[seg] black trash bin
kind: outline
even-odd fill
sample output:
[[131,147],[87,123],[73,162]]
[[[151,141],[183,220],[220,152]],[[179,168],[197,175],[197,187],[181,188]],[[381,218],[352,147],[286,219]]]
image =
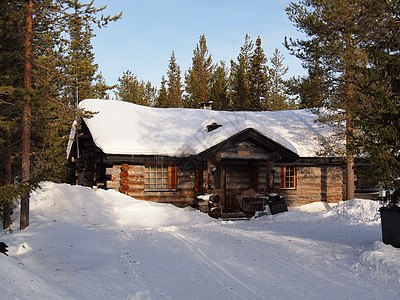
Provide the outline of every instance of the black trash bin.
[[400,207],[381,207],[380,210],[381,219],[382,235],[382,239],[383,243],[392,245],[397,248],[400,248]]

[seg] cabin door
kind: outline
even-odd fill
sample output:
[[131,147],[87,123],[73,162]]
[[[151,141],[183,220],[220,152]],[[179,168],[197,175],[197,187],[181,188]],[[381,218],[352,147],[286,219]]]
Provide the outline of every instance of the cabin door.
[[224,208],[226,212],[237,212],[242,209],[242,205],[240,202],[240,196],[241,192],[249,189],[253,187],[252,176],[252,164],[247,161],[240,161],[232,161],[226,165],[226,177],[225,186],[226,190],[225,203]]
[[216,164],[216,168],[214,172],[214,187],[213,193],[219,195],[221,199],[221,204],[224,205],[226,196],[226,172],[225,165],[223,164]]

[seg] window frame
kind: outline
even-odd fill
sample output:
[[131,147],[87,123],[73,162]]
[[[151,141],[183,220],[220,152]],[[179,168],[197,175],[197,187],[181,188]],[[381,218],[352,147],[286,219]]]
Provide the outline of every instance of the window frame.
[[[177,190],[177,168],[174,164],[169,164],[144,163],[144,192],[168,192]],[[154,183],[148,182],[154,179]],[[150,176],[154,174],[156,176]]]
[[[297,189],[297,170],[296,165],[292,164],[288,164],[286,165],[281,165],[281,181],[280,188],[282,189],[289,190],[293,190]],[[287,171],[288,172],[290,173],[288,175]]]

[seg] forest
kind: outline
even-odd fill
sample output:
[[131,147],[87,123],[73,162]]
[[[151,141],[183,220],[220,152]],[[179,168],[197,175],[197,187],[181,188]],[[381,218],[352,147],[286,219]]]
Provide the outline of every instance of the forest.
[[[64,156],[72,121],[88,113],[77,110],[77,102],[87,98],[108,99],[112,91],[118,100],[159,107],[177,107],[198,108],[200,104],[212,101],[214,110],[277,110],[307,108],[319,108],[319,121],[336,129],[335,140],[320,141],[327,145],[324,155],[335,153],[347,162],[347,181],[356,175],[368,186],[395,187],[399,185],[400,166],[400,3],[395,0],[294,0],[286,9],[287,16],[296,28],[307,36],[303,40],[282,37],[288,50],[301,61],[307,72],[306,76],[283,80],[289,66],[284,65],[284,58],[277,49],[269,59],[263,51],[261,38],[253,40],[247,35],[237,57],[228,62],[213,62],[207,47],[206,36],[202,34],[193,51],[192,66],[182,73],[174,52],[171,53],[166,76],[161,77],[161,87],[157,90],[151,82],[137,78],[131,69],[123,73],[115,86],[107,85],[97,64],[91,40],[94,36],[94,26],[105,29],[110,22],[117,22],[124,14],[106,15],[106,7],[96,7],[95,1],[69,0],[10,0],[0,2],[0,209],[4,228],[8,228],[13,207],[21,205],[21,230],[29,225],[29,193],[40,181],[73,182],[73,173]],[[335,147],[339,140],[346,140],[346,147]],[[349,186],[348,193],[354,192],[354,187]]]
[[161,77],[161,86],[158,91],[153,87],[151,82],[140,80],[129,70],[123,73],[115,87],[115,93],[118,100],[126,101],[142,105],[160,107],[176,107],[199,108],[201,103],[212,102],[213,109],[222,110],[277,110],[294,109],[298,106],[295,100],[296,95],[290,95],[290,81],[283,79],[289,67],[284,65],[284,57],[277,48],[269,60],[262,47],[262,42],[260,36],[253,42],[248,34],[236,60],[231,60],[229,68],[224,60],[213,64],[212,56],[209,52],[205,35],[199,37],[198,43],[193,51],[192,66],[182,74],[181,68],[177,63],[177,59],[173,50],[170,58],[166,76]]

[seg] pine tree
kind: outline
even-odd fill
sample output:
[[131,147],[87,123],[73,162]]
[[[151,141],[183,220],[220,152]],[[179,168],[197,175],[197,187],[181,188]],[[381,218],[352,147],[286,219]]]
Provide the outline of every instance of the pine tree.
[[64,97],[68,99],[69,105],[75,103],[76,97],[80,100],[93,97],[94,93],[93,83],[96,78],[95,74],[98,70],[98,66],[94,61],[93,47],[90,41],[94,36],[92,25],[96,25],[100,28],[106,26],[111,21],[116,21],[121,17],[121,13],[115,16],[102,16],[100,19],[96,16],[106,8],[106,6],[98,8],[93,5],[93,1],[87,4],[80,3],[80,0],[65,0],[65,11],[64,20],[66,20],[66,30],[70,39],[67,45],[66,68],[66,75],[68,79],[68,84],[65,90]]
[[[16,55],[16,53],[24,54],[24,44],[25,38],[24,34],[21,30],[25,25],[25,4],[21,1],[9,1],[0,3],[0,87],[0,186],[11,186],[13,177],[16,172],[16,164],[20,165],[20,149],[19,147],[21,139],[20,126],[21,102],[16,96],[17,92],[22,99],[23,75],[23,55]],[[5,229],[9,227],[11,223],[11,218],[10,214],[12,207],[15,203],[12,198],[4,198],[0,203],[0,212],[3,217],[3,228]]]
[[[49,0],[46,6],[35,6],[35,25],[40,17],[41,41],[35,41],[35,63],[36,67],[35,72],[36,87],[43,86],[35,99],[34,114],[39,116],[32,125],[32,145],[36,154],[32,158],[32,168],[36,170],[47,170],[43,172],[53,181],[58,182],[71,180],[72,174],[70,166],[65,162],[65,149],[72,122],[76,116],[76,100],[86,97],[103,96],[109,88],[100,74],[92,76],[91,70],[97,69],[94,63],[90,39],[94,36],[90,28],[95,25],[102,29],[108,22],[117,20],[120,16],[104,16],[98,17],[98,13],[103,12],[105,7],[97,8],[91,3],[81,5],[80,1],[72,0],[58,1]],[[78,79],[73,74],[81,76],[87,79]],[[79,86],[79,81],[86,81]]]
[[168,107],[168,92],[166,86],[167,80],[166,82],[165,76],[162,76],[161,85],[160,90],[159,88],[158,96],[156,100],[155,106],[158,107]]
[[103,99],[109,99],[109,94],[108,92],[116,87],[114,84],[113,86],[107,85],[107,84],[101,72],[96,76],[96,81],[93,87],[93,96],[94,98]]
[[183,87],[181,81],[181,74],[180,67],[176,62],[175,54],[173,50],[169,63],[169,68],[167,72],[168,78],[168,102],[166,107],[182,107],[182,99]]
[[270,83],[267,64],[267,59],[264,53],[263,49],[261,45],[261,39],[259,36],[256,41],[256,46],[251,56],[250,61],[249,79],[250,91],[250,97],[248,100],[248,110],[254,110],[258,111],[264,109],[269,110],[273,110],[269,102],[269,95]]
[[150,106],[154,106],[154,105],[156,102],[157,89],[156,88],[152,86],[150,81],[144,82],[142,80],[142,88],[144,91],[144,97],[143,95],[144,100],[143,102],[148,104]]
[[251,104],[249,99],[251,98],[250,89],[249,75],[251,66],[251,55],[253,48],[253,43],[250,39],[250,36],[246,34],[245,41],[244,45],[241,48],[240,54],[238,55],[237,62],[231,61],[230,84],[231,110],[251,110]]
[[[22,230],[29,225],[29,195],[28,190],[22,187],[32,187],[31,180],[38,172],[31,172],[32,162],[38,157],[34,131],[38,119],[37,106],[45,92],[50,91],[50,82],[40,76],[53,68],[45,65],[46,59],[46,54],[54,53],[57,44],[55,39],[60,31],[50,29],[57,5],[52,5],[52,1],[42,1],[34,5],[33,1],[14,1],[6,2],[6,7],[2,6],[1,25],[1,43],[9,49],[1,54],[2,68],[1,84],[5,91],[2,95],[6,101],[1,103],[6,107],[2,111],[2,115],[6,123],[5,127],[6,142],[5,149],[0,152],[4,155],[5,186],[1,191],[1,199],[13,189],[12,195],[18,195],[21,199],[21,219],[20,226]],[[20,185],[13,183],[17,180],[21,181]],[[12,175],[13,182],[9,181]],[[6,65],[10,63],[14,65]]]
[[323,107],[325,102],[329,99],[329,95],[326,95],[327,91],[329,91],[328,84],[329,86],[329,81],[320,66],[316,65],[317,66],[309,66],[308,71],[308,75],[303,77],[293,78],[288,83],[288,85],[292,95],[298,95],[300,99],[299,100],[299,108],[319,108]]
[[273,56],[270,60],[272,66],[269,68],[269,72],[272,84],[271,89],[270,98],[271,96],[272,107],[275,111],[288,109],[289,105],[289,100],[287,95],[285,82],[283,76],[287,73],[289,68],[283,64],[285,58],[279,51],[278,49],[275,49]]
[[20,157],[20,149],[16,146],[20,144],[20,128],[21,102],[23,86],[23,78],[24,56],[23,58],[25,35],[21,29],[25,26],[25,1],[8,1],[0,3],[0,69],[0,168],[0,186],[11,184],[11,179],[14,175],[15,171],[15,158]]
[[199,107],[200,103],[205,103],[209,101],[211,85],[212,74],[213,72],[212,67],[212,60],[211,55],[208,54],[208,48],[207,48],[205,35],[201,35],[198,43],[195,50],[193,51],[192,66],[187,72],[185,77],[186,81],[186,90],[187,96],[185,100],[185,106],[191,108],[195,108]]
[[[70,100],[65,101],[60,96],[67,90],[66,86],[70,84],[67,74],[69,69],[66,65],[68,54],[65,49],[72,49],[73,38],[66,23],[71,21],[71,15],[69,9],[74,5],[80,5],[78,1],[65,0],[61,1],[50,0],[32,1],[24,1],[12,0],[0,5],[0,9],[5,13],[0,16],[1,47],[5,45],[8,49],[7,53],[0,52],[0,61],[14,64],[9,66],[1,64],[1,98],[0,105],[5,107],[1,115],[1,136],[5,137],[1,150],[1,154],[5,161],[1,168],[6,186],[0,188],[0,200],[9,199],[16,199],[22,196],[21,207],[21,230],[29,225],[29,199],[28,191],[36,185],[39,180],[49,180],[58,181],[64,179],[68,171],[65,159],[65,148],[71,123],[76,111],[72,109]],[[106,17],[98,19],[92,14],[92,18],[88,17],[88,23],[103,26],[114,18]],[[85,10],[78,13],[83,15],[93,13],[92,3],[87,5]],[[11,119],[13,132],[9,131]],[[10,173],[14,181],[10,184]]]
[[[29,0],[26,12],[26,27],[25,50],[24,75],[24,88],[25,92],[22,116],[22,139],[21,143],[22,147],[21,160],[21,182],[27,182],[30,178],[30,162],[31,150],[30,146],[31,140],[31,117],[32,109],[31,104],[32,74],[32,53],[33,31],[33,1]],[[20,220],[20,226],[21,230],[29,226],[29,193],[27,192],[21,197]]]
[[[360,70],[361,75],[356,78],[356,84],[360,89],[362,96],[355,110],[357,117],[354,122],[355,126],[362,133],[355,136],[356,143],[368,158],[370,164],[359,167],[359,178],[367,187],[378,186],[388,189],[394,189],[400,192],[400,143],[399,139],[400,133],[400,13],[400,5],[398,1],[371,1],[363,21],[360,25],[365,39],[362,45],[366,50],[369,61],[368,65]],[[400,194],[393,196],[393,201],[400,199]]]
[[57,182],[70,180],[72,176],[70,167],[65,160],[65,148],[72,122],[76,116],[76,100],[88,97],[104,96],[108,88],[101,74],[96,75],[92,72],[98,68],[94,63],[90,38],[94,36],[91,29],[93,25],[103,28],[109,22],[117,20],[121,16],[98,16],[106,7],[96,8],[92,2],[84,4],[76,0],[67,0],[59,1],[47,0],[47,5],[35,5],[35,24],[41,25],[34,30],[41,35],[41,39],[35,42],[35,84],[38,96],[34,98],[33,114],[39,116],[32,125],[32,144],[33,150],[36,154],[32,157],[32,168],[36,170],[45,170],[44,174],[51,180]]
[[[336,126],[338,138],[346,140],[345,156],[347,164],[346,183],[346,199],[354,199],[354,126],[353,122],[354,116],[354,109],[357,105],[356,100],[357,88],[354,84],[357,68],[366,65],[366,56],[360,44],[364,38],[359,26],[364,17],[365,9],[365,0],[343,0],[339,1],[329,0],[308,0],[297,3],[291,3],[286,9],[289,19],[294,22],[297,28],[308,36],[308,40],[291,40],[285,44],[289,50],[303,61],[305,67],[318,67],[324,75],[320,78],[328,81],[319,86],[327,89],[322,93],[329,98],[324,102],[324,106],[331,109],[323,111],[330,113],[323,116],[319,120],[335,125],[346,123],[344,127]],[[340,151],[340,147],[334,150]],[[316,56],[319,60],[315,61]]]
[[229,82],[228,79],[228,71],[224,61],[221,61],[220,64],[215,66],[214,71],[212,78],[210,96],[210,101],[212,101],[212,108],[218,110],[228,110],[230,107],[228,93]]
[[139,99],[140,95],[139,93],[140,85],[139,81],[135,75],[129,70],[125,71],[127,72],[123,72],[122,77],[119,77],[118,80],[119,83],[116,88],[116,95],[118,100],[134,103],[139,104],[140,100]]
[[156,88],[152,87],[150,82],[139,81],[136,76],[130,70],[124,72],[122,76],[117,79],[119,83],[116,88],[116,95],[119,100],[134,103],[139,105],[150,106],[154,104],[156,99]]

